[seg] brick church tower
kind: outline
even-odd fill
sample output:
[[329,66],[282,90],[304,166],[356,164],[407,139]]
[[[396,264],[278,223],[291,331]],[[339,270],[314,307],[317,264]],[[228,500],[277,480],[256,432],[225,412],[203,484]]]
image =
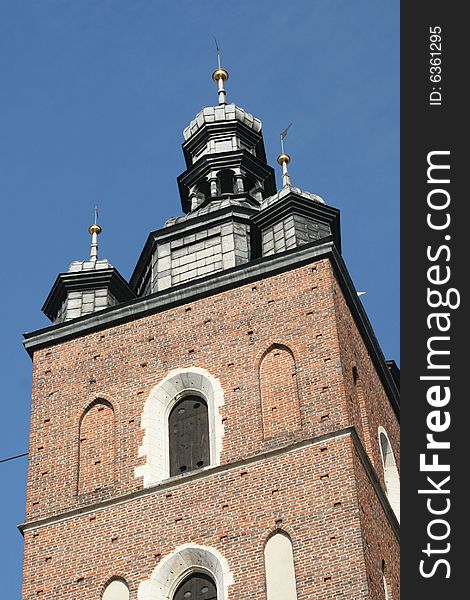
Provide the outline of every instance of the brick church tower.
[[219,67],[212,76],[218,87],[218,106],[203,108],[184,131],[183,151],[187,169],[177,178],[183,214],[150,233],[129,283],[107,260],[98,258],[99,225],[91,225],[91,252],[88,260],[72,262],[68,271],[59,275],[42,309],[54,324],[25,336],[25,346],[34,361],[26,519],[20,528],[24,536],[23,600],[233,600],[245,597],[260,600],[399,600],[398,548],[399,482],[398,370],[393,362],[386,363],[341,256],[339,213],[320,197],[291,186],[286,153],[278,157],[283,169],[283,187],[277,190],[273,168],[266,161],[261,121],[226,99],[227,72]]

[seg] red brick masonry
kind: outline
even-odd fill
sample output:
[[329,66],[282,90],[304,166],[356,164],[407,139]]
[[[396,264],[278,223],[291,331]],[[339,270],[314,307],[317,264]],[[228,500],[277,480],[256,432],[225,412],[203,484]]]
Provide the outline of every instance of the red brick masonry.
[[[396,525],[378,481],[384,486],[377,427],[385,427],[399,467],[399,431],[397,419],[327,258],[210,297],[41,349],[34,353],[30,451],[25,538],[23,599],[97,599],[111,576],[125,577],[135,600],[139,583],[147,579],[160,560],[177,546],[191,542],[216,548],[227,560],[234,577],[228,597],[265,599],[263,548],[268,534],[280,527],[292,538],[299,599],[383,600],[382,561],[386,562],[394,600],[399,600],[398,549]],[[137,456],[144,435],[140,417],[150,392],[172,369],[202,367],[221,382],[225,403],[220,414],[225,428],[220,467],[179,476],[145,491],[133,471],[146,460]]]

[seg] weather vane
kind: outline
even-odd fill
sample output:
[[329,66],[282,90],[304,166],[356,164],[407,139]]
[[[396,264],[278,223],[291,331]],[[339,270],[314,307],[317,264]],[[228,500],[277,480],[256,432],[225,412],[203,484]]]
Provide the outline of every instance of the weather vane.
[[212,76],[213,80],[217,83],[218,87],[218,101],[219,105],[223,105],[227,104],[226,93],[224,87],[224,82],[228,79],[229,75],[225,69],[221,67],[220,50],[216,39],[214,35],[214,37],[217,53],[217,63],[218,67],[214,72]]
[[292,123],[290,123],[287,128],[282,131],[280,135],[281,153],[278,157],[277,161],[282,167],[283,187],[290,186],[291,182],[287,166],[291,159],[289,155],[285,153],[284,146],[284,140],[287,135],[288,131],[292,125]]
[[102,230],[98,223],[98,205],[95,205],[94,214],[94,223],[90,226],[88,230],[91,236],[92,236],[90,250],[90,260],[94,262],[98,259],[98,236]]

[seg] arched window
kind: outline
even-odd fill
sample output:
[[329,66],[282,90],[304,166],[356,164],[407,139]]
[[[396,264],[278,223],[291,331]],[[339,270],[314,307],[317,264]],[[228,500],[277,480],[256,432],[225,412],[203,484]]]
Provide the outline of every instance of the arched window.
[[79,431],[79,457],[78,490],[79,495],[114,485],[115,471],[115,432],[114,411],[112,405],[104,399],[98,399],[88,407],[81,420]]
[[207,404],[200,396],[189,395],[184,397],[175,405],[170,413],[168,422],[169,432],[170,476],[186,472],[209,465],[210,461],[208,411]]
[[217,591],[216,586],[211,577],[204,573],[193,573],[179,585],[173,597],[173,600],[217,600]]
[[223,169],[218,172],[218,178],[220,194],[234,194],[234,172],[229,169]]
[[[217,600],[227,600],[229,596],[229,588],[233,583],[233,575],[230,571],[228,563],[224,556],[216,549],[194,544],[186,544],[160,560],[152,572],[149,579],[142,581],[139,585],[139,600],[173,600],[181,598],[192,600],[199,598],[206,600],[217,598]],[[191,592],[191,596],[185,596],[185,592]],[[192,590],[190,585],[197,588]],[[194,593],[201,594],[194,597]]]
[[267,600],[297,600],[295,570],[293,556],[292,543],[289,537],[282,531],[271,536],[268,540],[265,547],[265,560]]
[[114,579],[107,585],[104,591],[102,596],[102,600],[129,600],[129,589],[126,583],[123,579]]
[[[224,426],[221,415],[220,410],[224,403],[224,394],[219,380],[214,377],[206,370],[198,367],[192,367],[188,369],[176,369],[172,371],[152,389],[146,401],[142,415],[142,426],[145,432],[142,444],[138,451],[139,457],[145,457],[145,463],[136,467],[135,472],[136,477],[143,477],[144,486],[148,487],[170,477],[170,434],[169,419],[170,413],[175,406],[175,401],[189,397],[189,395],[196,396],[199,403],[202,399],[207,410],[209,435],[208,436],[209,450],[207,460],[203,466],[212,466],[220,464]],[[197,468],[197,462],[202,459],[198,458],[195,462]]]
[[379,440],[384,472],[384,477],[387,495],[389,502],[399,522],[400,520],[400,481],[395,459],[388,437],[384,429],[380,427],[379,432]]
[[196,186],[197,193],[201,195],[204,199],[206,199],[210,198],[210,185],[208,181],[204,180],[203,180]]

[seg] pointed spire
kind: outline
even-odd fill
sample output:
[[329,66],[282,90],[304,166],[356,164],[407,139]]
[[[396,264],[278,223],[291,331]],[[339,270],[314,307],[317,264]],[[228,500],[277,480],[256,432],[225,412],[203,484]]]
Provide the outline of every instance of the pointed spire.
[[98,236],[102,231],[101,227],[97,224],[98,216],[98,207],[99,206],[95,205],[94,218],[94,223],[90,226],[88,230],[91,236],[90,255],[90,261],[96,262],[98,258]]
[[291,159],[289,155],[284,151],[284,140],[290,127],[291,127],[292,123],[290,123],[286,129],[280,134],[281,152],[277,159],[278,164],[282,165],[282,177],[283,187],[291,186],[291,182],[287,166]]
[[221,67],[220,53],[220,49],[218,46],[216,38],[214,37],[215,42],[217,51],[217,59],[218,67],[214,72],[212,76],[213,80],[217,83],[218,87],[218,101],[219,105],[223,105],[227,104],[226,92],[224,88],[224,82],[228,79],[229,75],[227,71]]

